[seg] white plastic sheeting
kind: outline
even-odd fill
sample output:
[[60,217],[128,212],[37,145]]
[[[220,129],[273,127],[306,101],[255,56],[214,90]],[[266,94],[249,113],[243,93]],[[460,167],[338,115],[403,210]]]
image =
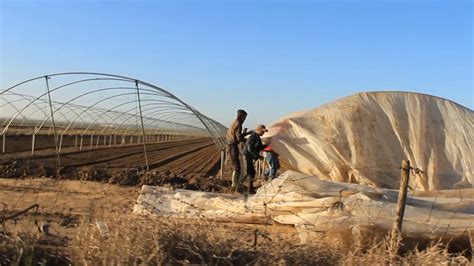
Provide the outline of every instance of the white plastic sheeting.
[[[334,229],[349,229],[359,226],[368,225],[390,230],[394,220],[398,190],[393,190],[369,187],[364,185],[322,180],[316,177],[292,171],[287,171],[276,179],[263,185],[258,190],[256,194],[247,198],[241,195],[234,195],[182,190],[173,190],[159,187],[143,186],[142,191],[134,208],[134,213],[222,221],[253,223],[273,223],[290,224],[294,225],[302,232],[328,231]],[[427,192],[409,191],[402,233],[409,235],[422,235],[434,238],[462,236],[474,228],[474,188],[447,191]]]
[[402,231],[406,235],[440,238],[460,237],[474,229],[474,176],[472,170],[473,153],[472,155],[474,115],[472,110],[447,100],[422,94],[399,92],[372,92],[353,95],[312,110],[293,114],[272,125],[266,137],[270,139],[272,148],[298,172],[288,171],[259,188],[256,194],[247,198],[243,196],[182,190],[172,190],[158,187],[144,186],[134,209],[134,213],[178,216],[187,218],[250,223],[276,223],[296,225],[303,242],[315,232],[324,231],[363,228],[379,228],[390,231],[394,221],[400,176],[400,168],[402,159],[410,159],[412,167],[422,169],[411,173],[408,197]]
[[474,157],[472,150],[474,138],[474,111],[445,99],[417,93],[399,92],[367,92],[349,96],[309,111],[299,112],[286,117],[269,127],[270,131],[265,137],[271,137],[271,145],[290,165],[293,170],[317,176],[324,179],[369,185],[376,187],[399,188],[399,168],[403,159],[409,159],[413,167],[421,169],[423,173],[410,181],[410,188],[417,190],[434,190],[464,187],[472,188],[474,183],[473,164]]

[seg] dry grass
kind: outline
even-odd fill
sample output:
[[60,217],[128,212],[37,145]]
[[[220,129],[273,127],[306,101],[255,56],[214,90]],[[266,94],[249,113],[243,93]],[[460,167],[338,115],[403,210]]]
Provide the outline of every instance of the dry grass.
[[106,264],[224,264],[239,265],[243,264],[262,265],[271,264],[296,265],[332,265],[336,264],[347,265],[386,265],[394,263],[404,265],[469,265],[468,259],[460,254],[449,254],[446,246],[440,243],[436,243],[423,250],[415,248],[401,256],[393,256],[387,240],[376,243],[369,248],[363,248],[353,245],[349,249],[321,240],[316,240],[307,245],[297,244],[280,239],[270,240],[261,236],[257,238],[257,245],[255,245],[255,231],[247,229],[237,230],[233,226],[227,227],[217,223],[203,222],[194,222],[171,219],[163,219],[129,216],[118,218],[110,223],[108,234],[101,234],[95,224],[87,224],[82,232],[78,234],[73,245],[72,260],[81,264],[95,264],[99,262]]
[[75,238],[70,240],[62,249],[53,243],[55,238],[36,233],[29,233],[10,235],[3,233],[0,238],[0,264],[31,265],[41,262],[47,264],[65,264],[69,263],[94,265],[101,264],[106,265],[167,264],[177,265],[182,264],[240,265],[244,264],[261,265],[273,264],[286,265],[387,265],[391,264],[406,265],[469,265],[468,258],[459,254],[449,254],[445,245],[436,243],[425,249],[419,250],[415,248],[401,256],[393,256],[387,240],[375,243],[368,248],[356,244],[349,247],[334,243],[323,238],[313,240],[311,244],[303,245],[282,239],[269,239],[259,235],[255,246],[255,230],[244,226],[238,226],[202,221],[192,221],[179,219],[148,217],[140,217],[133,215],[117,215],[107,221],[107,231],[100,230],[96,223],[88,219],[81,222]]
[[[291,227],[235,224],[211,222],[203,220],[190,220],[186,218],[145,217],[130,214],[138,189],[93,182],[44,180],[19,181],[6,179],[2,182],[1,201],[9,204],[0,211],[0,217],[6,217],[35,203],[42,207],[38,213],[31,211],[19,216],[17,220],[10,219],[0,226],[0,265],[26,265],[47,264],[51,265],[84,264],[94,265],[137,264],[239,264],[326,265],[379,265],[400,264],[411,265],[468,264],[469,255],[463,256],[449,252],[443,243],[422,244],[419,238],[413,239],[421,248],[405,245],[401,256],[392,256],[388,242],[383,237],[387,232],[371,227],[361,227],[343,231],[333,231],[309,237],[309,244],[300,244],[297,230]],[[50,235],[38,232],[38,226],[45,222],[51,226]],[[95,222],[102,221],[107,224],[108,233],[100,232]],[[464,249],[469,247],[469,243],[461,245]]]
[[0,265],[67,265],[72,263],[68,256],[68,252],[62,247],[65,243],[65,239],[46,236],[34,232],[8,233],[2,231],[0,234]]
[[420,250],[416,247],[405,253],[402,256],[393,254],[392,249],[387,238],[385,240],[376,244],[368,250],[357,249],[348,251],[343,260],[341,260],[341,264],[346,265],[387,265],[395,263],[401,265],[470,265],[469,259],[461,254],[449,254],[447,247],[440,242],[435,243],[427,248]]
[[340,259],[340,255],[336,252],[321,246],[314,245],[310,247],[293,244],[282,240],[273,242],[261,236],[257,236],[257,245],[255,245],[255,231],[251,229],[238,229],[234,226],[226,226],[221,224],[208,222],[194,222],[172,219],[162,219],[131,216],[118,218],[110,225],[108,234],[101,233],[95,224],[89,224],[86,230],[77,236],[74,245],[73,260],[83,264],[91,264],[97,262],[102,262],[108,264],[227,264],[266,264],[278,262],[283,262],[291,264],[308,264],[312,263],[327,264],[334,264]]

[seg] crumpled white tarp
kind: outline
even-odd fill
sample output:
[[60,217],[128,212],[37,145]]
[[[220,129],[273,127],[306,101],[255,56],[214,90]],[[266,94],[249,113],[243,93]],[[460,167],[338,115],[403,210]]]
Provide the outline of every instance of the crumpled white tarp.
[[402,159],[409,159],[412,166],[423,170],[411,173],[408,197],[402,231],[406,235],[436,238],[461,236],[474,229],[474,177],[472,169],[473,156],[472,152],[474,115],[472,110],[447,100],[422,94],[401,92],[372,92],[353,95],[312,110],[291,115],[272,125],[268,135],[273,149],[297,171],[288,171],[259,188],[254,196],[233,195],[144,186],[134,209],[134,213],[177,216],[186,218],[251,223],[271,223],[292,224],[299,230],[302,241],[311,237],[311,232],[350,229],[365,226],[390,230],[394,222],[400,179],[400,168]]
[[[398,190],[376,188],[363,185],[324,180],[294,171],[288,171],[259,188],[256,194],[252,196],[221,194],[178,189],[174,190],[152,186],[143,186],[134,209],[134,213],[208,220],[253,223],[278,223],[295,225],[301,232],[314,231],[326,231],[334,229],[348,229],[363,225],[374,226],[389,230],[394,222]],[[434,238],[460,236],[474,228],[474,189],[468,188],[433,192],[409,191],[402,233],[410,235],[421,235]]]
[[323,179],[371,185],[375,187],[399,188],[400,173],[399,168],[403,159],[409,159],[413,167],[421,169],[423,172],[410,180],[410,187],[416,190],[434,190],[464,187],[472,188],[474,183],[473,164],[474,158],[472,148],[474,141],[474,111],[445,99],[417,93],[401,92],[366,92],[346,97],[309,111],[300,112],[287,116],[269,127],[270,131],[263,137],[271,137],[271,145],[290,165],[293,170],[317,176]]

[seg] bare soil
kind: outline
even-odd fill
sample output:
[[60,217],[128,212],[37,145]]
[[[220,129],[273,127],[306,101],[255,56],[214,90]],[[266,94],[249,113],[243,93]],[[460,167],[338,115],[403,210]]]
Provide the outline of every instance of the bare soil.
[[215,178],[220,168],[220,153],[210,138],[197,139],[169,142],[147,144],[147,156],[150,170],[146,170],[144,151],[143,145],[131,145],[94,148],[80,151],[74,148],[61,152],[59,165],[55,150],[45,150],[32,156],[26,153],[12,153],[0,156],[0,176],[8,178],[43,177],[62,179],[84,180],[105,182],[124,185],[164,185],[168,184],[174,187],[208,191],[223,191],[229,182]]
[[[110,225],[118,218],[132,215],[132,208],[139,193],[140,187],[123,186],[86,181],[70,180],[61,180],[45,178],[8,179],[0,178],[0,200],[1,206],[0,217],[3,219],[36,204],[38,208],[34,208],[14,218],[5,221],[0,233],[9,236],[37,238],[39,244],[36,248],[33,260],[51,253],[57,254],[57,260],[49,260],[48,263],[61,264],[70,263],[67,258],[74,247],[74,239],[91,225],[99,221]],[[260,233],[259,241],[298,241],[298,235],[295,229],[290,226],[275,225],[271,226],[225,223],[214,223],[205,225],[212,228],[220,239],[234,238],[238,235],[236,246],[251,246],[255,244],[255,234]],[[186,220],[185,223],[201,226],[199,221]],[[49,233],[42,233],[41,229],[46,223],[49,227]],[[139,216],[130,219],[139,219]],[[204,230],[211,230],[209,227]]]

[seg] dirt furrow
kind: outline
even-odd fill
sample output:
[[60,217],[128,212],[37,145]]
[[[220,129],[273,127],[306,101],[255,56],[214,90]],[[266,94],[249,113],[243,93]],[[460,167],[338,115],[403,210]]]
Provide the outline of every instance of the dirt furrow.
[[196,152],[207,147],[212,147],[215,145],[212,143],[208,143],[210,144],[205,145],[195,148],[176,154],[173,155],[161,160],[150,164],[150,169],[155,169],[161,166],[172,163],[179,158]]
[[[72,152],[61,154],[61,166],[77,167],[91,165],[95,165],[125,158],[128,162],[134,156],[143,156],[143,145],[136,145],[138,146],[126,147],[116,147],[83,151]],[[174,149],[178,147],[196,144],[208,143],[208,140],[199,140],[187,141],[184,143],[174,143],[170,142],[166,143],[149,144],[148,149],[152,152],[164,151],[170,149]],[[56,155],[52,155],[29,158],[30,160],[38,163],[54,165],[56,164]]]
[[[129,167],[137,165],[143,165],[145,160],[144,157],[143,145],[136,152],[130,153],[125,153],[107,158],[99,160],[96,159],[91,162],[85,163],[79,163],[71,166],[79,167],[77,166],[96,165],[102,165],[114,168]],[[191,147],[199,147],[203,145],[208,145],[209,141],[199,141],[199,142],[176,145],[171,144],[166,147],[159,146],[156,148],[153,147],[157,146],[149,145],[147,148],[147,153],[150,160],[156,154],[161,157],[166,154],[174,154],[179,151],[183,149],[188,149]]]
[[202,169],[202,165],[207,162],[207,163],[211,163],[210,159],[214,153],[219,152],[213,147],[211,146],[202,150],[198,153],[193,153],[186,157],[181,160],[177,160],[173,162],[170,166],[172,171],[183,174],[190,174],[203,173],[197,169]]

